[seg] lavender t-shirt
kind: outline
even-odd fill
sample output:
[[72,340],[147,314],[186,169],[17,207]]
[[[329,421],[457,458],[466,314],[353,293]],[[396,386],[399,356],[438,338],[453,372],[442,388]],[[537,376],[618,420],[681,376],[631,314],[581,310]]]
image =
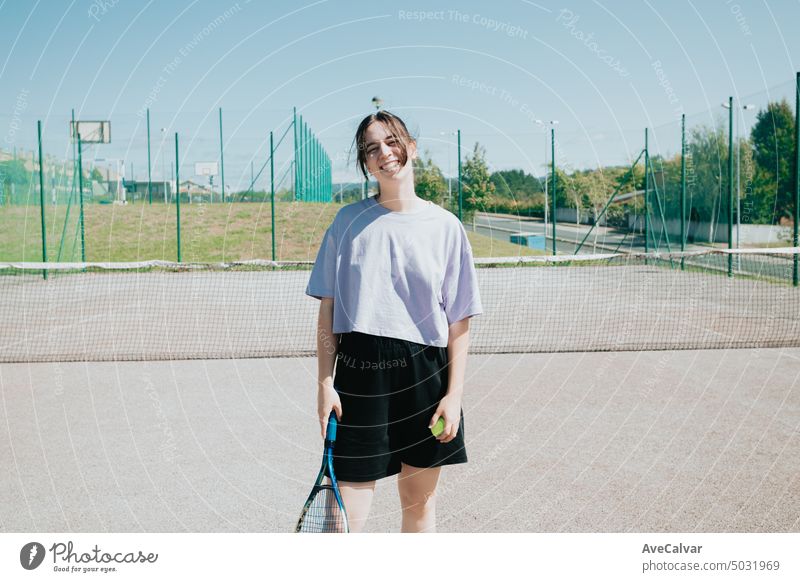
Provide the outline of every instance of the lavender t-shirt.
[[305,292],[314,298],[334,297],[333,333],[358,332],[442,347],[448,346],[448,324],[483,313],[471,248],[463,226],[453,214],[432,203],[419,201],[419,209],[409,212],[397,212],[386,209],[372,197],[342,207],[326,232]]

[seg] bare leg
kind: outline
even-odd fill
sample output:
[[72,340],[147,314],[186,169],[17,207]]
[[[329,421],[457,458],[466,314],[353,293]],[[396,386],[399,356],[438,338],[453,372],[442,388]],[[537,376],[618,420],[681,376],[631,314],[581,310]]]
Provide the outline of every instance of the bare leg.
[[398,479],[398,487],[402,508],[402,522],[401,533],[412,533],[421,532],[432,533],[436,531],[435,512],[435,494],[441,467],[431,468],[418,468],[403,464]]
[[338,485],[341,493],[346,512],[351,533],[358,533],[362,531],[369,514],[376,481],[362,482],[347,482],[339,481]]

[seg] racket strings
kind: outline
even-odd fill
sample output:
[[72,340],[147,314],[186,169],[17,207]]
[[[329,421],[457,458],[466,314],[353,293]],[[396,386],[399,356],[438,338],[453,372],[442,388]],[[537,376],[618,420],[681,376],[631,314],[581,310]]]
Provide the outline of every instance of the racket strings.
[[301,521],[298,532],[303,533],[346,533],[346,524],[343,512],[339,506],[332,488],[328,485],[323,485],[316,493]]

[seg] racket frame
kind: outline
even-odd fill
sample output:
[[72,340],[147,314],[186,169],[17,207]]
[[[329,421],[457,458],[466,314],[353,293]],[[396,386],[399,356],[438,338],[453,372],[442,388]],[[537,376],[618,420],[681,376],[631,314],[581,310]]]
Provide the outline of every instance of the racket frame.
[[[295,529],[295,533],[300,533],[304,519],[317,493],[323,489],[330,489],[333,493],[337,504],[342,513],[344,528],[344,533],[349,533],[349,524],[346,511],[333,468],[333,451],[335,444],[337,427],[338,423],[335,412],[332,411],[329,417],[324,445],[324,450],[322,464],[316,480],[311,492],[303,508]],[[330,479],[330,484],[322,484],[326,477]]]

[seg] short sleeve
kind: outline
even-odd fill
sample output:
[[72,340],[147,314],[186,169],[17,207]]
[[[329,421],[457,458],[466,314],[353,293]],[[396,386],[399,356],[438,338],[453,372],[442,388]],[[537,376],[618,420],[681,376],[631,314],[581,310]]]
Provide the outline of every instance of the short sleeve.
[[463,227],[459,225],[461,232],[460,241],[447,264],[443,283],[442,294],[448,325],[469,317],[483,313],[482,305],[479,292],[477,272],[473,262],[472,250]]
[[335,235],[334,224],[331,224],[324,235],[323,240],[317,255],[305,293],[318,299],[334,297],[336,265],[336,256],[337,244]]

